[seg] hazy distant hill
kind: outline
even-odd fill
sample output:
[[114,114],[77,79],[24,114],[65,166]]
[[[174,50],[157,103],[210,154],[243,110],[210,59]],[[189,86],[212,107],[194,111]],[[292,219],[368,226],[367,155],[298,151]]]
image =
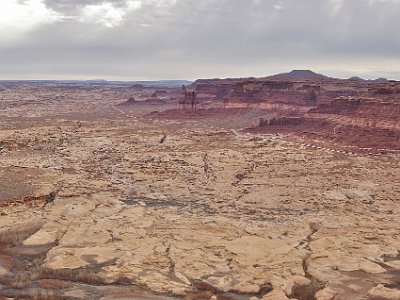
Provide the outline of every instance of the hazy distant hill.
[[356,81],[364,81],[366,80],[362,78],[357,76],[353,76],[349,78],[349,80]]
[[189,85],[193,83],[191,81],[183,80],[170,80],[148,81],[109,81],[102,79],[95,79],[93,80],[0,80],[0,83],[18,83],[41,84],[66,85],[104,85],[121,86],[125,86],[140,85],[144,87],[158,87],[171,88],[180,87],[183,85]]
[[381,77],[379,78],[378,78],[374,80],[373,81],[377,83],[387,83],[389,80],[386,78]]

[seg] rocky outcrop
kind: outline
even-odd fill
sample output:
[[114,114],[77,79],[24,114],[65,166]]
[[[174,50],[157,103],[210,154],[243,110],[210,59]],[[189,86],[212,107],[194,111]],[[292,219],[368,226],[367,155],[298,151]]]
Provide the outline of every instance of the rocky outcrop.
[[126,101],[117,105],[118,106],[122,107],[125,106],[130,106],[135,104],[138,102],[134,99],[136,98],[131,97]]
[[304,123],[304,121],[302,118],[296,117],[277,117],[279,118],[274,117],[270,119],[270,120],[262,118],[261,117],[259,125],[260,127],[271,126],[295,126]]
[[368,300],[400,300],[400,290],[398,289],[393,289],[385,287],[382,283],[369,291],[368,296]]

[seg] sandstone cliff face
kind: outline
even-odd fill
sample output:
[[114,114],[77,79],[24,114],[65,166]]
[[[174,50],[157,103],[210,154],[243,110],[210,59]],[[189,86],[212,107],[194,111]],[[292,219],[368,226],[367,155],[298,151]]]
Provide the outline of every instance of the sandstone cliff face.
[[400,102],[385,102],[381,100],[372,98],[353,97],[351,98],[338,98],[329,103],[320,104],[317,108],[310,109],[309,111],[301,116],[288,116],[286,111],[282,111],[272,118],[268,119],[260,119],[259,126],[269,131],[284,132],[289,132],[318,143],[328,147],[342,146],[353,151],[357,151],[362,150],[372,152],[400,151]]
[[203,101],[210,100],[218,102],[229,103],[284,103],[301,106],[315,106],[321,103],[331,102],[334,98],[342,96],[356,96],[367,90],[366,84],[355,84],[338,80],[327,80],[321,81],[299,80],[294,81],[284,80],[252,79],[228,79],[224,80],[198,80],[193,84],[199,96]]
[[310,110],[310,113],[315,114],[334,114],[346,117],[362,118],[372,126],[391,127],[395,128],[399,120],[400,112],[400,102],[385,102],[379,99],[369,98],[361,98],[357,98],[343,99],[344,98],[336,99],[329,103],[320,105],[317,109]]
[[199,94],[199,102],[203,101],[226,108],[255,108],[265,111],[265,117],[260,115],[259,126],[267,131],[288,132],[303,136],[313,137],[313,140],[320,139],[329,143],[339,143],[345,146],[363,148],[370,150],[377,149],[400,149],[400,83],[393,81],[342,80],[330,78],[313,73],[300,71],[263,78],[197,80],[193,86]]

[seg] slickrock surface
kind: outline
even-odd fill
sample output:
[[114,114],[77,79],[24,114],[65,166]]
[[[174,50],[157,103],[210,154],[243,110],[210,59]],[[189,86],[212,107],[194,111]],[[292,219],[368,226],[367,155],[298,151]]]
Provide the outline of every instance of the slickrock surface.
[[[136,109],[124,110],[115,106],[132,97],[126,89],[85,88],[57,89],[44,86],[13,86],[1,92],[0,121],[0,295],[8,298],[83,299],[255,299],[399,299],[400,269],[400,183],[400,159],[392,154],[373,156],[361,153],[352,155],[308,146],[283,135],[270,133],[246,134],[236,130],[237,124],[214,118],[213,122],[195,116],[190,120],[176,121],[141,117],[155,107],[140,106]],[[25,95],[27,99],[21,102],[20,95]]]

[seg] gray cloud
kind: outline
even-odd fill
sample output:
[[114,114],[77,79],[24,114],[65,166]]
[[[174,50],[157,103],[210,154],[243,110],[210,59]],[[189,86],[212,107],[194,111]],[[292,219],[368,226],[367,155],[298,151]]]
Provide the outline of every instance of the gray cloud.
[[247,0],[153,0],[141,1],[141,6],[133,10],[128,10],[128,1],[122,0],[99,1],[95,0],[45,0],[46,6],[62,15],[80,15],[85,6],[108,3],[121,14],[121,19],[116,26],[107,27],[92,19],[86,21],[81,17],[44,25],[35,28],[18,43],[12,46],[0,46],[0,61],[3,71],[3,77],[52,77],[161,78],[185,78],[194,79],[199,77],[262,76],[295,68],[310,68],[333,75],[356,75],[371,76],[380,75],[400,78],[400,64],[397,57],[400,52],[400,33],[395,29],[400,11],[400,2],[395,0],[303,0]]
[[124,6],[126,4],[126,0],[44,0],[44,4],[49,8],[59,13],[68,15],[75,14],[79,13],[79,10],[88,5],[96,5],[106,3],[110,3],[114,5],[120,6]]

